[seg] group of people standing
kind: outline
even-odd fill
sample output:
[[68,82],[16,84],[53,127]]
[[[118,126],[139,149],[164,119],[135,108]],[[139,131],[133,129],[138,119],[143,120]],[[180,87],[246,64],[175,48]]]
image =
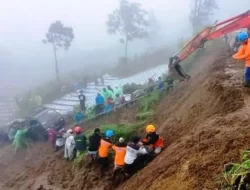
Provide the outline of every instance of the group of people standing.
[[96,104],[96,113],[97,115],[103,113],[109,113],[113,108],[117,108],[123,101],[123,92],[122,88],[117,85],[113,88],[112,89],[110,85],[108,85],[107,88],[103,88],[97,95],[95,100]]
[[[150,161],[162,151],[164,147],[164,143],[163,139],[160,135],[156,133],[156,129],[154,125],[147,125],[146,130],[147,136],[143,138],[136,136],[131,137],[129,141],[125,143],[125,139],[120,136],[118,142],[114,142],[115,131],[108,128],[102,136],[99,128],[94,129],[94,133],[87,138],[84,134],[80,126],[76,126],[74,130],[68,129],[65,136],[66,137],[64,151],[64,156],[66,160],[73,160],[85,152],[91,157],[92,161],[98,161],[100,166],[101,176],[107,171],[109,171],[109,167],[113,160],[114,165],[113,172],[117,170],[122,168],[128,176],[132,175],[138,170],[144,167],[146,163]],[[114,158],[111,156],[110,151],[113,151]]]

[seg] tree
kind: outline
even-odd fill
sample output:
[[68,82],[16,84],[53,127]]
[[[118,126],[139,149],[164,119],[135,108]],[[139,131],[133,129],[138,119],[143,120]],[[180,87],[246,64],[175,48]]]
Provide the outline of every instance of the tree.
[[59,82],[59,71],[57,57],[57,51],[59,48],[63,48],[67,51],[71,44],[71,43],[74,38],[73,29],[70,27],[66,27],[60,22],[62,21],[56,21],[50,25],[48,32],[46,35],[46,39],[42,40],[44,44],[50,43],[52,44],[55,58],[55,63],[56,77]]
[[108,31],[109,34],[117,34],[117,33],[121,36],[120,41],[121,43],[125,44],[125,60],[127,60],[127,56],[128,42],[137,39],[145,38],[148,34],[146,29],[148,25],[147,14],[147,12],[140,7],[142,6],[138,3],[131,2],[133,3],[131,3],[126,0],[121,0],[120,5],[118,9],[114,10],[112,14],[108,15],[108,19],[107,23]]
[[155,17],[154,11],[153,13],[152,11],[148,13],[148,25],[147,30],[148,32],[147,41],[152,45],[157,43],[159,38],[160,38],[159,33],[161,29],[160,23],[156,16]]
[[210,19],[213,14],[215,9],[218,9],[218,4],[217,6],[216,0],[194,0],[194,7],[191,11],[190,16],[190,20],[192,24],[194,33],[202,27],[206,26],[206,25],[210,24]]

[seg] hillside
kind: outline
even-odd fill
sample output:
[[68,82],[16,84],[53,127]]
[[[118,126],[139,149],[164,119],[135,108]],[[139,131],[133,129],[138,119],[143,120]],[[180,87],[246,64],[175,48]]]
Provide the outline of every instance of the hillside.
[[245,92],[242,86],[242,64],[232,60],[227,52],[226,48],[218,47],[211,51],[209,55],[202,57],[201,64],[197,69],[200,72],[187,84],[183,83],[168,97],[163,100],[157,108],[158,117],[154,118],[153,122],[158,126],[158,132],[163,135],[166,142],[166,149],[151,163],[146,168],[139,172],[123,185],[120,189],[138,189],[142,190],[147,189],[181,190],[202,189],[215,189],[220,187],[222,171],[225,163],[238,161],[242,150],[248,149],[250,144],[249,133],[250,102],[249,93]]
[[[156,115],[150,122],[156,124],[158,133],[162,135],[166,142],[166,147],[162,153],[147,166],[132,177],[117,189],[128,190],[136,189],[143,190],[147,189],[154,190],[182,190],[205,189],[212,190],[221,188],[221,174],[225,163],[238,161],[242,150],[248,149],[250,144],[249,122],[250,112],[250,91],[246,90],[242,87],[242,83],[243,63],[237,63],[231,59],[225,44],[218,44],[208,48],[205,55],[200,58],[193,70],[193,76],[190,81],[182,83],[167,96],[163,98],[159,104],[155,106]],[[12,175],[3,177],[7,183],[3,184],[3,189],[41,189],[45,190],[51,189],[55,190],[60,189],[76,190],[85,189],[97,189],[95,190],[111,189],[109,177],[100,177],[98,168],[91,165],[88,160],[84,160],[79,168],[72,167],[72,164],[66,162],[57,155],[50,153],[48,149],[47,152],[39,153],[39,160],[41,160],[27,169],[21,168],[11,170],[11,161],[8,169],[6,165],[10,162],[4,158],[5,164],[5,171],[11,171]],[[95,127],[103,123],[121,123],[133,121],[135,108],[118,112],[89,124],[87,127]],[[34,159],[38,156],[34,154]],[[41,184],[44,188],[39,188]],[[28,162],[23,161],[23,164]]]

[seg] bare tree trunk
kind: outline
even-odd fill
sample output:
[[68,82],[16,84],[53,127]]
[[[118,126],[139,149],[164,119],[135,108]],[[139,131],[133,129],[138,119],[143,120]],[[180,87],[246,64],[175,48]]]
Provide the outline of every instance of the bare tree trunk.
[[193,32],[195,35],[199,27],[199,20],[200,12],[202,1],[203,0],[194,0],[195,2],[194,13],[193,17],[194,15],[194,19],[192,25],[193,23]]
[[57,81],[59,81],[59,71],[57,58],[56,47],[53,42],[54,57],[55,59],[55,63],[56,77]]
[[125,47],[125,62],[126,64],[128,59],[127,56],[127,52],[128,44],[128,40],[126,36]]

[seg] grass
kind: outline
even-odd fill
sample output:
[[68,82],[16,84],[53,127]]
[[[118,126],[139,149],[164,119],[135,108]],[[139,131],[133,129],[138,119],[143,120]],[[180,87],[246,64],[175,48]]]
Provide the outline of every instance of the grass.
[[223,177],[224,181],[223,185],[223,189],[230,190],[232,189],[239,190],[241,189],[243,185],[249,186],[250,184],[250,180],[248,179],[250,174],[250,156],[249,158],[250,151],[248,150],[249,151],[244,151],[241,156],[241,159],[239,163],[231,163],[227,164],[224,166]]
[[161,96],[160,97],[160,92],[158,91],[154,91],[148,95],[144,97],[139,100],[139,109],[138,107],[139,114],[145,113],[150,111],[153,110],[153,106],[159,101]]

